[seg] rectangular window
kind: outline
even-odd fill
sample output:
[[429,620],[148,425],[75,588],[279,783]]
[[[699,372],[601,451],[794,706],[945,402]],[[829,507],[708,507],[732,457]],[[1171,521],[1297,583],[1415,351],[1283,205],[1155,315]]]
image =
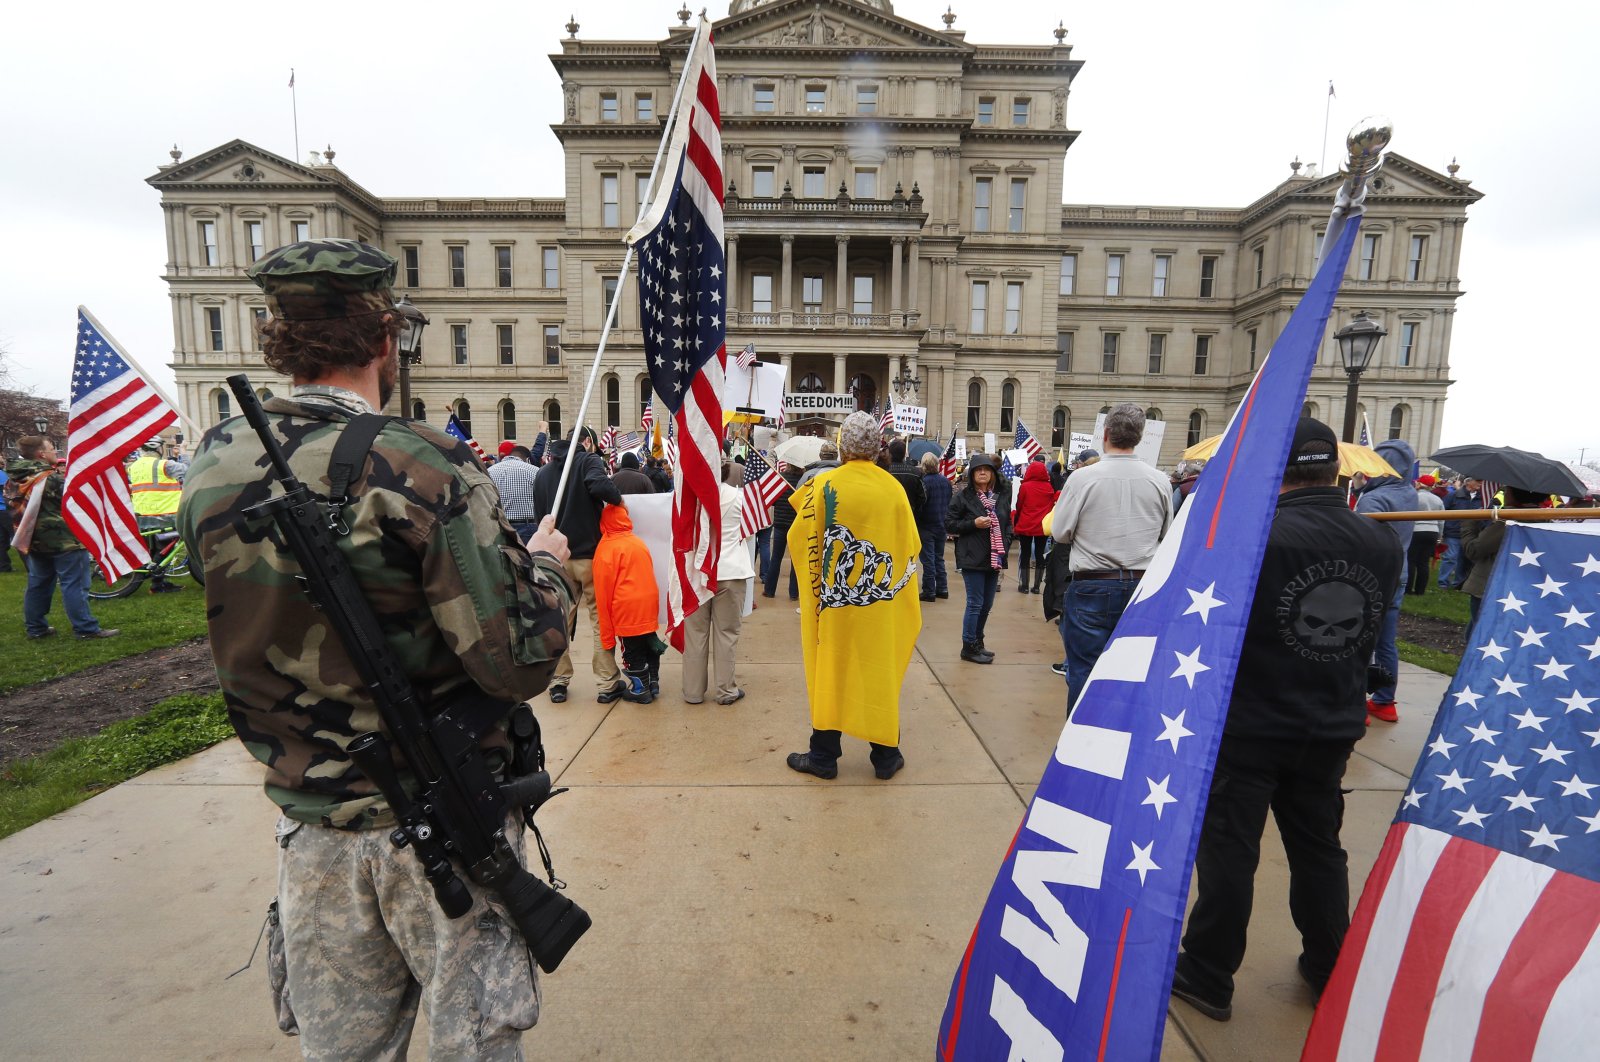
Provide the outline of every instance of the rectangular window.
[[1398,365],[1404,367],[1412,366],[1415,362],[1419,325],[1415,322],[1404,322],[1401,326],[1401,333],[1398,360]]
[[1154,270],[1152,284],[1152,297],[1165,297],[1168,293],[1168,284],[1172,259],[1172,255],[1158,254],[1154,260]]
[[548,366],[557,366],[561,364],[560,343],[560,327],[556,325],[545,325],[543,329],[544,364]]
[[824,86],[818,85],[808,85],[805,89],[805,109],[807,114],[819,114],[824,113],[826,106],[826,90]]
[[512,287],[512,248],[507,245],[500,245],[495,247],[496,268],[496,287],[508,289]]
[[878,105],[878,87],[874,85],[858,85],[856,92],[856,110],[858,114],[876,114]]
[[751,195],[758,197],[772,197],[776,195],[775,180],[776,170],[770,166],[757,166],[752,169],[752,178]]
[[971,307],[969,327],[969,332],[973,334],[983,334],[987,332],[987,303],[989,287],[988,282],[974,281],[971,286]]
[[638,211],[642,212],[646,204],[649,191],[650,174],[646,173],[640,173],[635,176],[635,205]]
[[246,220],[245,225],[246,242],[250,263],[258,260],[264,252],[263,235],[263,222],[256,220]]
[[1201,269],[1199,298],[1215,298],[1216,273],[1218,260],[1217,256],[1203,255],[1201,259]]
[[994,125],[995,109],[995,99],[991,97],[983,97],[978,99],[976,113],[976,125],[989,126]]
[[751,309],[754,314],[770,316],[773,310],[773,276],[769,274],[758,274],[752,274],[752,292]]
[[1012,123],[1014,127],[1028,126],[1030,114],[1030,99],[1025,97],[1018,97],[1013,100]]
[[1248,345],[1249,365],[1250,371],[1254,372],[1257,368],[1258,354],[1258,331],[1253,329],[1247,332]]
[[602,222],[602,227],[618,227],[620,223],[619,204],[619,179],[617,174],[601,174]]
[[559,253],[557,248],[543,248],[543,287],[548,288],[556,288],[560,287],[559,264]]
[[973,228],[975,232],[991,232],[991,215],[993,184],[992,178],[981,177],[976,179],[974,189]]
[[254,308],[252,312],[254,325],[252,332],[255,350],[262,350],[260,329],[265,323],[268,317],[267,311],[263,308]]
[[640,94],[635,96],[635,121],[642,123],[649,123],[654,121],[653,95],[647,94]]
[[1358,279],[1365,280],[1375,279],[1381,235],[1368,233],[1363,235],[1358,270]]
[[600,121],[605,122],[617,122],[619,118],[619,101],[616,92],[600,94]]
[[1164,371],[1164,360],[1166,333],[1152,333],[1149,338],[1150,342],[1148,360],[1148,372],[1152,375],[1161,375]]
[[1256,248],[1253,253],[1253,265],[1254,287],[1258,289],[1263,286],[1264,280],[1264,248]]
[[409,288],[415,288],[420,287],[419,248],[415,246],[402,247],[402,259],[404,271],[404,283]]
[[1209,335],[1198,335],[1196,339],[1194,363],[1194,374],[1199,376],[1208,375],[1211,346],[1213,337]]
[[1067,254],[1062,256],[1059,289],[1059,295],[1068,296],[1075,294],[1075,281],[1077,258],[1077,254]]
[[1020,233],[1024,231],[1027,186],[1027,180],[1018,178],[1013,178],[1010,183],[1010,192],[1008,218],[1008,231]]
[[1410,252],[1408,261],[1407,280],[1412,281],[1420,281],[1422,277],[1423,264],[1425,259],[1427,244],[1427,237],[1423,235],[1412,235],[1410,242]]
[[514,335],[514,326],[510,324],[498,324],[497,329],[497,346],[500,366],[510,366],[515,364]]
[[1012,335],[1019,334],[1021,321],[1023,284],[1019,282],[1007,282],[1004,326],[1005,334]]
[[1110,296],[1119,296],[1123,271],[1124,255],[1120,254],[1111,254],[1107,256],[1105,295]]
[[1061,373],[1069,373],[1073,371],[1073,354],[1075,334],[1070,332],[1058,333],[1057,342],[1056,372]]
[[754,86],[753,109],[754,113],[775,113],[775,86],[767,84]]
[[874,168],[858,168],[855,172],[855,197],[859,199],[877,199],[877,181],[878,171]]
[[291,220],[292,242],[303,242],[309,239],[309,221],[303,220]]
[[218,266],[218,249],[216,241],[216,222],[209,220],[199,220],[198,225],[201,264],[207,266]]
[[1106,373],[1117,373],[1120,342],[1120,333],[1105,333],[1103,337],[1102,363],[1101,372]]
[[977,432],[981,430],[982,417],[981,404],[981,389],[976,380],[968,387],[966,422],[966,431],[971,432]]
[[806,313],[821,313],[823,298],[823,277],[819,275],[802,277],[802,310]]
[[453,364],[457,366],[465,366],[468,362],[467,326],[463,324],[454,324],[450,326],[452,357]]
[[826,179],[826,172],[824,167],[809,166],[804,168],[802,176],[802,195],[806,198],[823,198],[827,196]]
[[451,288],[465,288],[465,272],[464,247],[459,245],[448,246],[450,284]]
[[[609,313],[609,309],[616,297],[618,281],[616,276],[607,276],[601,278],[602,288],[602,315]],[[620,324],[621,309],[619,305],[618,320]]]
[[224,351],[224,341],[222,317],[222,309],[215,307],[206,307],[205,313],[210,351]]
[[857,315],[870,315],[874,310],[874,278],[869,275],[858,275],[853,278],[853,313]]

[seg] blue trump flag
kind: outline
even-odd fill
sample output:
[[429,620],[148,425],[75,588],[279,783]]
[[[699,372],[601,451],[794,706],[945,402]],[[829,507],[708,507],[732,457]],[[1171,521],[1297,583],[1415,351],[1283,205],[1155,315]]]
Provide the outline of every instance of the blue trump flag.
[[1359,225],[1360,210],[1341,195],[1325,237],[1321,266],[1230,423],[1218,450],[1165,538],[1087,682],[997,877],[953,983],[939,1032],[938,1053],[942,1061],[967,1060],[1156,1059],[1160,1052],[1172,974],[1198,835],[1247,620],[1287,453],[1313,365]]

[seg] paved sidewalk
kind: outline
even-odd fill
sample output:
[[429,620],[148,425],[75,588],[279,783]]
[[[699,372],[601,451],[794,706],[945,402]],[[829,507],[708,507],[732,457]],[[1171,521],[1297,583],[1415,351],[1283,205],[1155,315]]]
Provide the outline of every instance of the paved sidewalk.
[[[986,639],[999,658],[990,668],[959,662],[959,599],[924,606],[924,629],[901,702],[907,768],[888,784],[873,778],[864,744],[847,739],[839,779],[827,783],[788,771],[784,755],[803,748],[809,729],[793,605],[761,599],[741,638],[739,676],[749,695],[735,707],[681,704],[676,654],[663,661],[664,698],[651,706],[598,705],[581,682],[566,705],[536,704],[558,782],[571,788],[540,814],[558,869],[595,924],[544,988],[545,1016],[525,1040],[530,1058],[700,1060],[928,1059],[948,988],[985,896],[1063,721],[1064,685],[1047,667],[1061,653],[1057,633],[1039,619],[1040,598],[1002,592]],[[0,843],[0,1020],[7,1059],[298,1058],[298,1042],[277,1034],[266,999],[264,964],[226,980],[248,958],[274,885],[273,808],[259,790],[259,767],[232,741],[110,791]],[[1163,1059],[1292,1060],[1312,1013],[1293,967],[1298,948],[1287,911],[1286,870],[1271,829],[1233,1022],[1222,1026],[1174,1003]],[[1370,732],[1352,764],[1346,830],[1355,887],[1365,878],[1445,684],[1444,677],[1403,667],[1401,724]],[[423,1058],[426,1032],[419,1028],[413,1057]],[[589,657],[585,631],[574,657]]]

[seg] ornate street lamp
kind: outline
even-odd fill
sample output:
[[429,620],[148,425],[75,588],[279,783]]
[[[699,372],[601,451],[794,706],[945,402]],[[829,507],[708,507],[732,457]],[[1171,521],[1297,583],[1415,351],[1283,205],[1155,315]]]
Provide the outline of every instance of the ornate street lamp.
[[403,295],[393,308],[401,317],[401,329],[398,339],[400,413],[401,417],[410,417],[412,413],[409,375],[411,366],[420,363],[422,355],[422,334],[430,320]]
[[892,382],[899,393],[910,400],[907,404],[913,404],[922,382],[919,376],[910,374],[902,374]]
[[1345,442],[1354,443],[1356,439],[1357,403],[1360,376],[1372,365],[1379,342],[1388,332],[1365,311],[1361,311],[1347,324],[1334,334],[1348,379],[1343,436]]
[[47,417],[41,415],[35,417],[34,426],[36,434],[43,436],[47,435],[50,425]]

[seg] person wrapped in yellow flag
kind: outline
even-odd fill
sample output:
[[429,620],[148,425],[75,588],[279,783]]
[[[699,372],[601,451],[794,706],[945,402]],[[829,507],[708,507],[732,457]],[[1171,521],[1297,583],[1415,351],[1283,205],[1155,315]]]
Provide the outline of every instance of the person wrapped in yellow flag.
[[825,779],[837,778],[842,732],[869,742],[876,777],[887,781],[906,764],[899,747],[898,695],[922,623],[916,576],[921,541],[903,487],[875,463],[881,444],[879,419],[859,411],[846,418],[839,435],[840,467],[816,475],[789,499],[798,514],[788,536],[788,548],[800,571],[801,638],[813,728],[809,751],[787,756],[789,768]]

